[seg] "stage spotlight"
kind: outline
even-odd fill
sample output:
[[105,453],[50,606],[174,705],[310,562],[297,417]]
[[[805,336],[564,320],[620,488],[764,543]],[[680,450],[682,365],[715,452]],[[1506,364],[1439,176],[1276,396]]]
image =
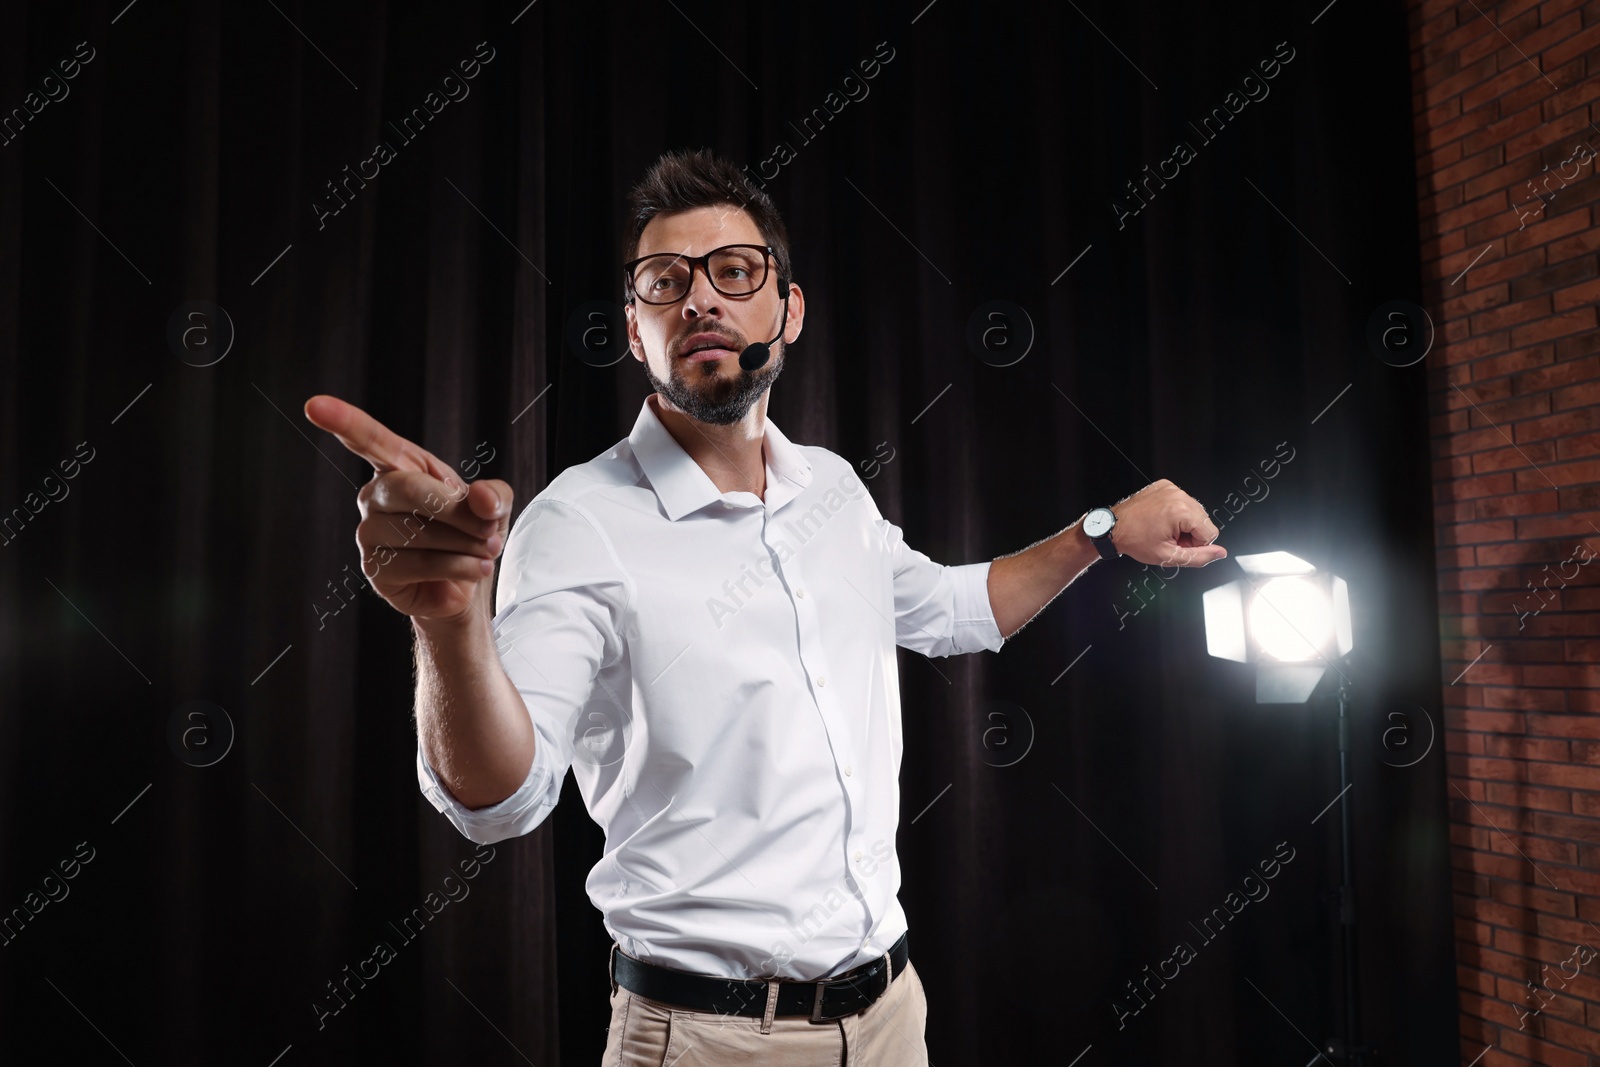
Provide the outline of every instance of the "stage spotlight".
[[1280,551],[1235,557],[1245,577],[1205,592],[1203,600],[1208,652],[1215,657],[1256,664],[1256,699],[1258,703],[1305,703],[1333,660],[1343,657],[1353,647],[1347,583],[1292,554]]

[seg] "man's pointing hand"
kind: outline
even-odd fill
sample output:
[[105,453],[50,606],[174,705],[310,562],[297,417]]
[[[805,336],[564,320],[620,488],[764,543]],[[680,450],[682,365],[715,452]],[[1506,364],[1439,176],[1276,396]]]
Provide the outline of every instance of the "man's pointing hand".
[[357,505],[362,517],[356,536],[364,573],[380,596],[401,613],[418,618],[470,621],[472,612],[487,618],[491,604],[493,561],[503,549],[510,526],[513,491],[507,483],[487,478],[466,484],[446,464],[431,453],[388,429],[361,409],[332,396],[318,394],[307,401],[303,410],[311,423],[335,435],[345,447],[373,465],[374,477],[357,492]]

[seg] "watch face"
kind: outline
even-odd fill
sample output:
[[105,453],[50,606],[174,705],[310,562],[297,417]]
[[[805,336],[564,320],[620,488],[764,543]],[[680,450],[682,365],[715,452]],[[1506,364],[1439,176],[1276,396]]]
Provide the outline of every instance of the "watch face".
[[1090,511],[1084,519],[1083,528],[1085,533],[1092,538],[1102,536],[1110,530],[1113,524],[1114,514],[1108,508],[1097,508]]

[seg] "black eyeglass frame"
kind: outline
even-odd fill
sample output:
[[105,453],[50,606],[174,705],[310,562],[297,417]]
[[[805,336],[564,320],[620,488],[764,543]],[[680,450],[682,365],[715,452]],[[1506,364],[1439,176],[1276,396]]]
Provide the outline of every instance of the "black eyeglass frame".
[[[669,306],[683,300],[693,287],[694,268],[698,266],[714,290],[722,295],[736,298],[750,296],[762,290],[777,261],[777,253],[773,246],[747,243],[735,243],[718,247],[698,257],[688,257],[675,253],[656,253],[641,257],[623,264],[624,279],[627,303],[633,303],[636,297],[640,302],[657,307]],[[764,256],[762,280],[756,287],[746,292],[730,293],[718,287],[709,269],[709,261],[712,256],[732,248],[746,248],[762,250],[774,262],[770,265]],[[634,276],[638,265],[649,259],[669,256],[689,264],[689,281],[683,294],[671,301],[655,302],[644,300],[634,287]]]

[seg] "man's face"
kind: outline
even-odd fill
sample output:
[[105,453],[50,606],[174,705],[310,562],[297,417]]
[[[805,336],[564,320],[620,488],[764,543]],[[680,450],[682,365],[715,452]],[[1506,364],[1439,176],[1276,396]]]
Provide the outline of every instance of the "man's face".
[[[710,424],[729,425],[742,419],[781,373],[787,343],[798,336],[803,318],[803,297],[798,286],[791,284],[787,326],[764,367],[748,372],[739,365],[739,355],[749,343],[770,341],[777,334],[783,308],[777,292],[775,261],[769,260],[768,275],[761,289],[750,295],[730,297],[712,288],[704,272],[696,268],[688,294],[671,305],[651,305],[638,300],[626,308],[630,346],[655,390],[685,415]],[[747,213],[733,204],[706,206],[652,219],[641,235],[637,256],[668,253],[698,256],[728,244],[767,244],[759,229]],[[689,353],[710,343],[719,346],[714,350]]]

